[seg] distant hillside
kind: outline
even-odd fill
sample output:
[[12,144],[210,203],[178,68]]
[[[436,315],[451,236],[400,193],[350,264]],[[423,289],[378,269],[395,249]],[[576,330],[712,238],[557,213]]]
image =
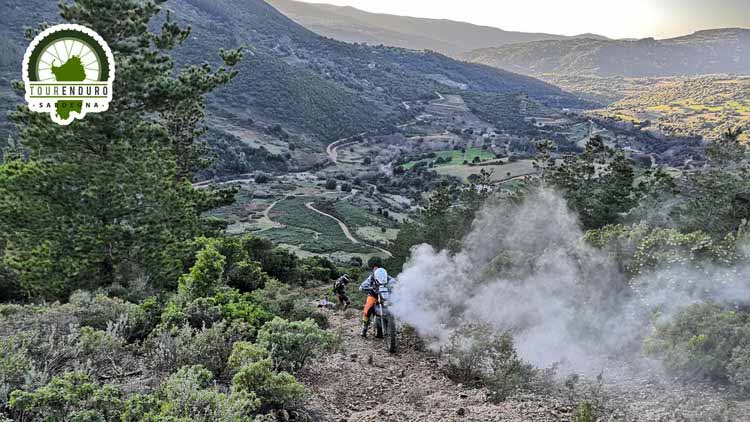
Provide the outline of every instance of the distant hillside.
[[[269,3],[290,18],[316,33],[342,41],[402,47],[419,50],[431,50],[452,56],[479,48],[494,47],[509,44],[542,40],[555,40],[572,38],[559,35],[540,33],[530,33],[507,31],[496,28],[448,20],[418,18],[366,12],[352,7],[343,7],[324,4],[307,3],[291,0],[269,0]],[[589,33],[590,37],[598,37]]]
[[[546,103],[560,105],[581,104],[576,98],[551,85],[538,80],[485,66],[457,61],[442,55],[390,47],[377,47],[349,44],[322,37],[294,22],[262,0],[176,0],[167,2],[163,7],[172,10],[174,19],[180,23],[192,27],[191,38],[176,52],[178,61],[185,63],[199,63],[218,60],[218,49],[246,46],[248,53],[239,68],[240,74],[233,84],[212,97],[211,110],[218,115],[236,122],[246,121],[251,118],[257,123],[278,123],[287,128],[327,141],[366,130],[392,125],[406,118],[401,102],[433,96],[435,91],[460,90],[499,93],[525,92],[533,98]],[[44,0],[11,0],[6,14],[9,24],[0,29],[2,39],[13,40],[2,51],[15,51],[20,55],[14,60],[4,61],[1,70],[4,78],[19,78],[21,53],[27,42],[22,39],[24,25],[34,26],[40,21],[60,22],[55,3]]]
[[462,55],[466,60],[529,75],[539,75],[547,73],[562,75],[583,75],[605,77],[619,76],[630,77],[649,77],[733,73],[750,74],[750,29],[731,28],[702,31],[686,36],[663,40],[646,39],[638,40],[621,40],[583,39],[538,41],[476,50]]

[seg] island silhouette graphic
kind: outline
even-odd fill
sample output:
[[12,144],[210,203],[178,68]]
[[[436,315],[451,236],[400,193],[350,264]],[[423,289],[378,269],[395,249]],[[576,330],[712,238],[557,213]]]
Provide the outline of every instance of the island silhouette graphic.
[[54,60],[51,69],[52,73],[54,74],[57,81],[82,81],[86,78],[84,67],[79,56],[73,56],[60,66],[54,66]]
[[[83,81],[86,77],[84,67],[79,56],[71,56],[66,62],[59,66],[55,66],[54,61],[52,62],[51,70],[55,77],[56,81],[60,82]],[[83,101],[74,101],[66,100],[64,101],[58,101],[56,105],[56,109],[59,116],[64,119],[68,118],[71,111],[81,112]]]

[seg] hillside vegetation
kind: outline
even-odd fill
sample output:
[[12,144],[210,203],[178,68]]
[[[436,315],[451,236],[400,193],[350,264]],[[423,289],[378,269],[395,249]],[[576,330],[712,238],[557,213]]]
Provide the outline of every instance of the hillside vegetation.
[[700,136],[706,139],[715,140],[721,137],[728,130],[738,127],[747,127],[750,123],[750,77],[715,76],[689,78],[673,78],[653,81],[649,86],[609,105],[605,110],[596,113],[600,115],[616,116],[622,119],[638,122],[649,121],[653,127],[666,134],[676,136]]
[[[277,123],[327,142],[368,129],[376,129],[403,120],[401,101],[432,97],[436,90],[460,86],[472,91],[507,93],[523,91],[540,100],[556,103],[579,103],[576,98],[553,86],[535,79],[479,65],[460,62],[437,53],[419,52],[393,47],[377,47],[349,44],[322,37],[295,23],[262,0],[238,1],[177,0],[166,5],[176,19],[192,27],[190,37],[174,54],[178,63],[216,63],[218,57],[206,56],[205,51],[243,47],[247,48],[246,60],[239,65],[240,75],[231,85],[216,92],[209,102],[211,111],[241,123],[249,117],[267,124]],[[32,3],[13,0],[9,5],[8,24],[2,28],[2,36],[15,43],[9,51],[24,51],[23,27],[34,21],[58,22],[55,3],[36,0]],[[16,77],[18,70],[9,64],[2,69],[6,78]]]

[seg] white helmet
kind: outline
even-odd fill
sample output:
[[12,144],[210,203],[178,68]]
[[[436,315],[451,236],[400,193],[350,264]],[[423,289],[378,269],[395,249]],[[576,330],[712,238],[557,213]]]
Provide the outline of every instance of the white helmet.
[[387,272],[384,268],[379,268],[375,270],[374,275],[375,280],[381,285],[384,285],[388,283],[388,277]]

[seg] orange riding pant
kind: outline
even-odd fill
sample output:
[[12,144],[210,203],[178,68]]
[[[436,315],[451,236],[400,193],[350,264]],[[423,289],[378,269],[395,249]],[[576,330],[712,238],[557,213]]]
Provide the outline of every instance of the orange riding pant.
[[367,322],[369,319],[369,314],[373,308],[376,304],[376,299],[373,295],[368,295],[365,304],[363,311],[363,321]]

